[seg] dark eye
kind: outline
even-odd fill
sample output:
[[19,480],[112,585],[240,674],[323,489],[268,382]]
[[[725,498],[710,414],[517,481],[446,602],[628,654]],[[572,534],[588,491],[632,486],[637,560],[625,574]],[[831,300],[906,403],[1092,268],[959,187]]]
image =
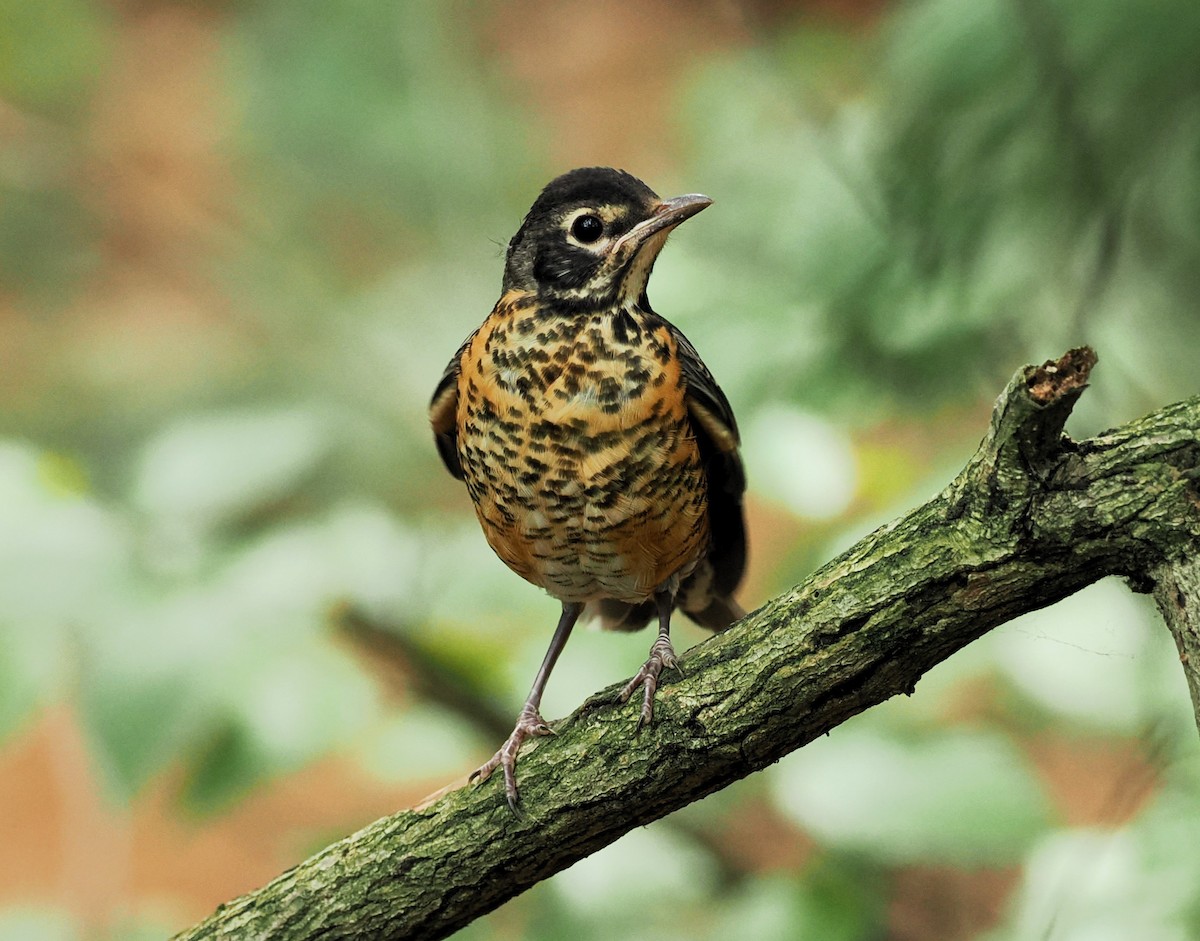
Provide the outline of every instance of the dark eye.
[[575,239],[584,244],[594,242],[602,236],[604,229],[602,220],[597,216],[590,214],[584,214],[575,219],[571,227],[571,232]]

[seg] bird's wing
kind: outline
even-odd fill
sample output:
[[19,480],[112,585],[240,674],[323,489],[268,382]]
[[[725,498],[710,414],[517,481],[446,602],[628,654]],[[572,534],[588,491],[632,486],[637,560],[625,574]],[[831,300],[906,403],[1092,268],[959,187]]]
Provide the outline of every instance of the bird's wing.
[[436,387],[429,406],[429,415],[438,452],[448,471],[456,478],[462,480],[464,476],[457,450],[457,424],[458,384],[462,356],[476,334],[472,333],[451,359]]
[[485,330],[497,318],[503,320],[526,305],[532,297],[527,292],[509,291],[502,296],[490,316],[466,338],[449,362],[436,387],[430,403],[429,414],[439,454],[450,473],[456,478],[462,480],[464,476],[457,449],[457,427],[458,385],[464,356],[481,330]]
[[[685,381],[689,414],[705,466],[708,483],[708,508],[711,537],[711,544],[706,560],[711,567],[710,593],[727,601],[743,577],[746,561],[746,539],[742,505],[745,488],[745,476],[739,449],[740,439],[735,418],[727,398],[690,342],[678,329],[671,325]],[[695,619],[698,612],[687,606],[684,610]]]

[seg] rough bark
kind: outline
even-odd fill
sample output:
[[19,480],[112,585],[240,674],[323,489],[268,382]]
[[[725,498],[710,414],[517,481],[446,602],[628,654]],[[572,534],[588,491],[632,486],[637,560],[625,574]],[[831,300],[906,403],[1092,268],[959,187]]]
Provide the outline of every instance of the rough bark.
[[617,686],[598,693],[557,726],[557,736],[527,747],[519,768],[523,814],[509,812],[498,777],[482,786],[458,787],[421,806],[381,820],[313,856],[261,889],[224,906],[176,939],[434,939],[447,935],[536,883],[641,826],[775,762],[848,718],[899,693],[911,693],[924,672],[992,628],[1023,613],[1052,603],[1107,575],[1125,576],[1136,590],[1155,590],[1185,653],[1193,697],[1197,696],[1197,546],[1200,542],[1200,396],[1089,440],[1074,443],[1063,434],[1064,423],[1086,383],[1096,356],[1085,349],[1018,373],[997,402],[988,434],[963,472],[937,497],[869,535],[799,585],[760,608],[727,632],[696,646],[682,658],[683,678],[667,681],[659,693],[655,725],[635,737],[633,712],[615,704]]
[[1152,573],[1154,584],[1153,595],[1167,625],[1175,640],[1192,700],[1196,723],[1200,728],[1200,557],[1194,554],[1189,557],[1165,563]]

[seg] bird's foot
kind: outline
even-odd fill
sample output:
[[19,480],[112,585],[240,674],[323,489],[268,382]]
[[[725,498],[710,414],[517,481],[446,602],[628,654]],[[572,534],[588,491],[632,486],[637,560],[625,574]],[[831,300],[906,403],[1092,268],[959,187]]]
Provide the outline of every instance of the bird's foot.
[[651,647],[650,656],[634,677],[629,681],[620,693],[620,702],[626,703],[640,685],[644,688],[643,702],[638,722],[638,729],[651,724],[653,719],[654,701],[660,675],[664,668],[672,668],[681,671],[669,637],[660,635]]
[[495,755],[472,773],[468,780],[485,782],[498,767],[503,769],[507,800],[511,810],[516,811],[519,797],[515,776],[515,771],[518,753],[523,743],[528,737],[553,735],[554,731],[544,720],[536,707],[527,704],[522,710],[511,734]]

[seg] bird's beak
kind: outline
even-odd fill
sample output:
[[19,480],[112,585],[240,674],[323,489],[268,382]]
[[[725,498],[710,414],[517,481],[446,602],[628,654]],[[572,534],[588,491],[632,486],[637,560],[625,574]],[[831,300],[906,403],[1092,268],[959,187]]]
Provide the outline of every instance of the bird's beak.
[[702,194],[689,194],[662,201],[656,208],[652,216],[636,225],[621,237],[614,247],[617,253],[622,254],[630,249],[634,251],[657,234],[667,232],[712,204],[713,200]]

